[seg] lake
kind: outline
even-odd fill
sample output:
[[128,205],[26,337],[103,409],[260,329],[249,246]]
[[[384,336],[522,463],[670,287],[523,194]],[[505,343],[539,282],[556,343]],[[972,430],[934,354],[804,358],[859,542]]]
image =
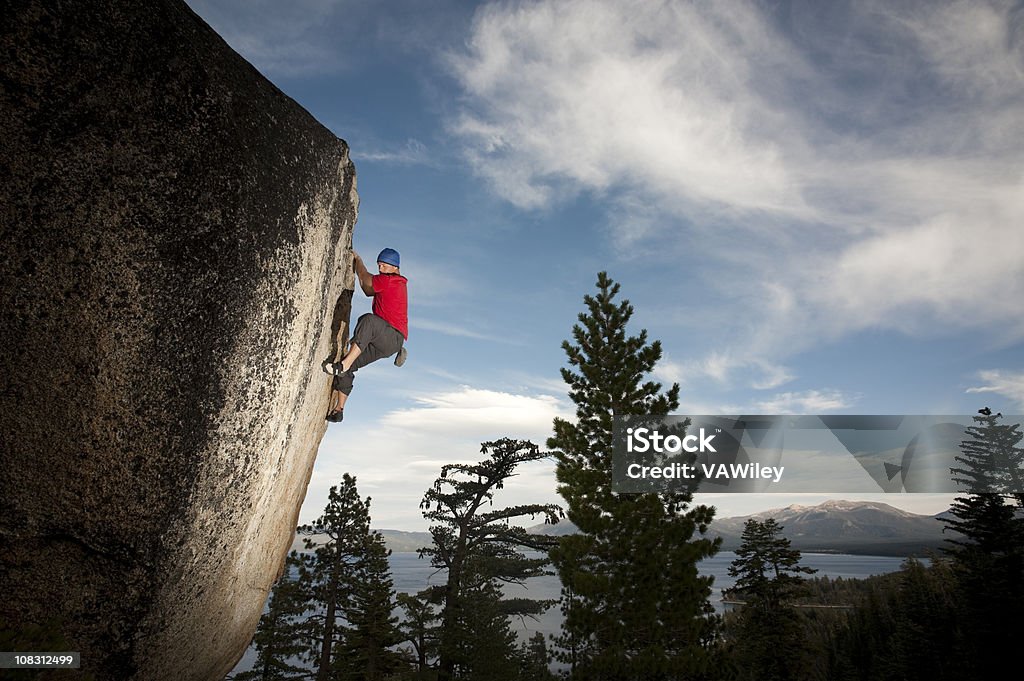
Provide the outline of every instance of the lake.
[[[860,578],[898,571],[904,559],[900,557],[802,553],[801,564],[818,570],[814,577],[827,576],[831,578]],[[444,574],[431,567],[426,559],[419,559],[416,553],[395,553],[389,558],[396,591],[414,594],[429,584],[444,582]],[[736,556],[734,552],[722,551],[715,556],[702,562],[699,567],[702,574],[714,576],[713,591],[711,601],[717,613],[723,612],[721,591],[734,585],[736,579],[728,575],[728,567]],[[509,585],[504,589],[508,595],[540,599],[559,599],[561,592],[560,583],[556,575],[529,579],[524,586]],[[536,621],[513,622],[513,627],[524,641],[538,631],[546,635],[559,633],[562,618],[560,608],[556,605]]]
[[[802,553],[801,564],[818,570],[814,577],[827,576],[831,578],[860,578],[898,571],[904,559],[900,557]],[[429,585],[443,582],[445,574],[431,567],[427,559],[420,559],[416,553],[393,553],[389,560],[396,592],[415,593]],[[735,578],[728,576],[728,567],[735,558],[735,552],[724,551],[700,564],[701,574],[714,576],[712,599],[716,612],[722,613],[721,592],[735,584]],[[561,586],[556,575],[529,579],[524,586],[510,585],[506,587],[506,594],[537,599],[559,599]],[[536,620],[513,621],[512,626],[522,640],[526,640],[537,632],[541,632],[546,636],[559,633],[562,617],[557,604]],[[255,660],[255,652],[250,647],[232,672],[248,670]]]

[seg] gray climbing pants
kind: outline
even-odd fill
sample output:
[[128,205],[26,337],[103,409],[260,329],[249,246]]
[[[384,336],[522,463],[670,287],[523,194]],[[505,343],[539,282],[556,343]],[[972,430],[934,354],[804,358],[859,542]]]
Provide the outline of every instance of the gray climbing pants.
[[359,317],[351,341],[361,349],[361,353],[352,364],[349,372],[335,377],[333,383],[333,388],[348,396],[352,391],[355,371],[377,360],[394,355],[402,349],[404,343],[404,339],[401,333],[382,318],[371,313],[366,313]]

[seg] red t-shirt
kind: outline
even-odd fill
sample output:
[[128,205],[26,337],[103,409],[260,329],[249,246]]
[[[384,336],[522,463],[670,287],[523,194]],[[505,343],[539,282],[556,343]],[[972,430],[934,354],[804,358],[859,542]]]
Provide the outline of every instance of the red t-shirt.
[[407,279],[403,276],[395,274],[378,274],[372,276],[374,294],[372,308],[372,312],[386,321],[401,333],[406,340],[408,338],[407,293]]

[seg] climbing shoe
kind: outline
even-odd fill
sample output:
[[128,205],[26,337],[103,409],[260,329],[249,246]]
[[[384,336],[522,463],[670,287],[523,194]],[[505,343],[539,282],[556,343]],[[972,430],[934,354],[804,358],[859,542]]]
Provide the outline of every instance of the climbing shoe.
[[330,413],[326,416],[326,421],[334,423],[338,423],[343,421],[343,408],[338,410]]
[[397,354],[394,361],[394,365],[397,367],[403,366],[406,361],[407,357],[407,350],[403,347]]
[[325,361],[322,366],[324,372],[331,375],[340,376],[352,373],[351,371],[344,371],[340,362],[338,363],[331,363]]

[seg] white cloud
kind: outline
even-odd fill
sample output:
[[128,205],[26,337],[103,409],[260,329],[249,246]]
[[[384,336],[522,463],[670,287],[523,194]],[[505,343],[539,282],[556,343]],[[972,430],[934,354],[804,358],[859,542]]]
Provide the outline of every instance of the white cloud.
[[352,156],[357,165],[362,161],[373,161],[403,165],[430,165],[432,161],[428,148],[418,140],[410,137],[403,146],[391,149],[360,151],[353,149]]
[[[481,460],[480,444],[502,438],[527,439],[543,447],[551,432],[554,417],[571,418],[572,411],[565,402],[546,394],[524,395],[463,386],[456,389],[417,398],[413,406],[383,413],[376,422],[365,426],[355,423],[331,427],[320,448],[315,471],[300,516],[300,523],[316,517],[326,503],[327,491],[346,472],[359,472],[357,481],[361,495],[372,495],[374,526],[400,529],[426,529],[416,508],[424,492],[439,474],[441,466],[447,463],[472,463]],[[509,482],[496,501],[508,505],[523,503],[558,503],[553,461],[542,461],[521,467],[516,478]]]
[[[466,50],[450,59],[466,103],[452,128],[473,168],[505,199],[523,208],[544,208],[584,192],[606,203],[617,224],[627,225],[620,241],[650,240],[668,253],[682,223],[693,262],[713,262],[713,283],[747,310],[727,332],[732,340],[699,368],[711,378],[729,375],[728,357],[757,357],[770,364],[825,340],[872,327],[936,335],[950,330],[999,329],[1018,340],[1024,332],[1024,170],[1024,60],[1009,3],[837,3],[827,12],[793,10],[790,18],[772,15],[767,5],[744,2],[678,3],[561,0],[487,5],[478,12]],[[753,383],[774,388],[790,377],[784,370]]]
[[821,414],[834,411],[849,409],[856,400],[836,390],[807,390],[809,391],[779,393],[770,398],[755,402],[754,407],[756,412],[768,414]]
[[752,383],[752,387],[759,390],[768,390],[776,388],[789,382],[795,378],[786,367],[779,365],[775,365],[764,362],[759,365],[763,373],[761,378],[757,379]]
[[396,428],[418,430],[422,432],[440,432],[453,433],[482,432],[502,433],[511,432],[547,435],[550,431],[553,418],[563,414],[559,400],[551,395],[527,396],[479,389],[463,386],[460,390],[432,396],[422,396],[417,399],[419,406],[395,411],[387,415],[386,420]]
[[718,384],[735,383],[758,390],[766,390],[773,389],[792,381],[795,377],[787,367],[757,357],[742,357],[730,350],[714,350],[702,359],[680,362],[665,357],[655,368],[653,374],[656,379],[668,384],[675,382],[685,385],[692,385],[704,378],[709,378]]
[[540,391],[547,394],[553,394],[562,397],[568,393],[569,387],[560,377],[540,375],[534,375],[513,369],[506,372],[510,383]]
[[[834,332],[877,326],[916,332],[933,325],[967,328],[1005,323],[1018,333],[1024,331],[1024,269],[1019,255],[1024,249],[1024,183],[1014,187],[999,184],[999,179],[971,173],[970,167],[942,172],[932,168],[939,176],[933,177],[923,168],[904,167],[886,174],[892,186],[904,186],[904,196],[914,196],[922,204],[933,204],[927,195],[930,191],[943,194],[941,212],[908,227],[871,235],[848,245],[831,260],[804,270],[803,300],[817,309],[830,311],[828,324]],[[929,183],[934,189],[925,191],[924,184]]]
[[964,89],[976,97],[1000,99],[1006,96],[1009,90],[1019,88],[1024,72],[1024,41],[1021,33],[1024,12],[1018,2],[1015,6],[1005,2],[978,3],[956,2],[938,6],[929,12],[919,12],[908,6],[899,6],[895,3],[886,3],[885,11],[892,13],[897,21],[906,26],[931,63],[937,64],[937,74],[948,84]]
[[[749,93],[750,62],[721,51],[743,45],[748,58],[765,42],[745,32],[756,19],[752,7],[715,3],[704,6],[598,2],[552,2],[527,5],[491,5],[478,12],[468,54],[453,57],[453,65],[475,108],[459,117],[453,130],[470,143],[466,151],[477,170],[492,181],[499,194],[522,207],[535,207],[551,201],[558,191],[602,191],[635,178],[634,187],[645,187],[662,201],[677,195],[749,209],[767,209],[801,213],[805,209],[773,139],[755,135],[764,102]],[[779,55],[790,69],[802,68],[786,55]]]
[[1002,370],[986,370],[978,372],[979,379],[984,382],[984,385],[966,389],[966,393],[995,393],[1007,397],[1015,403],[1017,407],[1024,408],[1024,372],[1013,372]]

